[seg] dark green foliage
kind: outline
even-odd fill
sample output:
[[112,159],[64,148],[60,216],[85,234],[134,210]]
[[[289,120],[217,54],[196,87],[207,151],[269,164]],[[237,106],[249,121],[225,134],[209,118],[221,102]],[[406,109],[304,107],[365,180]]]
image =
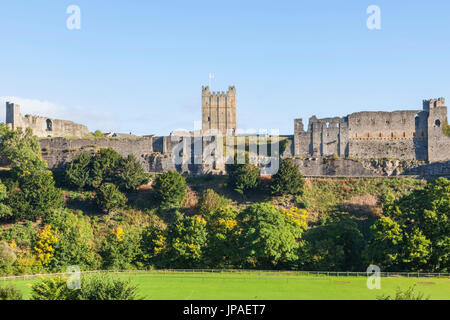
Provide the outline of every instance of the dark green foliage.
[[79,189],[83,189],[87,186],[91,185],[91,163],[93,158],[91,154],[87,152],[82,152],[74,158],[71,162],[66,165],[65,172],[65,177],[68,184]]
[[273,177],[273,180],[271,186],[271,190],[273,194],[282,195],[290,194],[294,195],[301,194],[303,187],[304,183],[303,178],[297,166],[290,160],[286,160],[282,162],[278,171]]
[[260,170],[257,166],[249,164],[239,164],[241,165],[236,165],[233,169],[229,170],[229,178],[228,183],[230,188],[238,192],[243,195],[249,191],[257,189],[259,186],[259,178]]
[[100,186],[96,192],[96,201],[98,206],[103,210],[107,212],[110,212],[114,210],[122,207],[126,204],[127,200],[126,196],[112,183],[105,183]]
[[242,261],[244,265],[256,268],[268,268],[281,267],[288,268],[298,257],[299,242],[303,231],[302,228],[293,226],[280,211],[268,203],[253,204],[249,206],[239,214],[238,219],[240,222],[241,232],[239,240],[242,253]]
[[135,190],[139,186],[147,182],[148,182],[148,176],[145,172],[143,167],[134,155],[127,155],[129,157],[121,159],[118,169],[118,174],[117,179],[119,186],[122,190],[128,191]]
[[170,208],[179,206],[181,202],[184,198],[186,194],[187,190],[186,182],[184,177],[178,172],[173,170],[168,171],[157,176],[154,187],[155,194],[157,198],[160,202],[162,207],[166,207]]
[[89,187],[93,188],[97,188],[103,183],[114,183],[123,191],[130,191],[134,190],[141,184],[148,182],[148,176],[145,172],[142,164],[138,161],[134,155],[130,155],[123,157],[112,148],[100,149],[94,156],[87,152],[82,152],[78,155],[69,163],[65,166],[65,177],[66,183],[70,186],[81,190]]
[[56,188],[51,172],[46,170],[36,170],[32,172],[26,172],[19,177],[19,190],[13,190],[7,200],[7,204],[12,208],[14,218],[19,219],[24,219],[35,220],[41,217],[46,218],[55,210],[62,207],[63,203],[63,199],[60,190]]
[[6,287],[0,286],[0,300],[22,300],[22,293],[14,286],[10,286],[12,285],[8,286],[4,286]]
[[40,281],[33,284],[31,288],[32,289],[31,300],[39,300],[43,301],[56,300],[78,300],[80,290],[69,290],[67,287],[67,279],[63,277],[51,277],[49,278],[44,278]]
[[302,249],[304,253],[303,258],[307,269],[329,271],[357,271],[362,269],[361,260],[361,252],[364,247],[364,240],[362,235],[358,228],[357,224],[348,219],[343,219],[336,222],[332,222],[323,226],[319,226],[309,230],[304,237],[307,245]]
[[416,190],[398,200],[386,204],[384,208],[384,213],[392,219],[403,231],[403,241],[400,259],[397,263],[397,267],[406,270],[421,270],[425,268],[429,271],[438,272],[448,272],[450,269],[450,180],[445,178],[440,178],[431,181],[421,190]]
[[105,148],[99,150],[95,155],[93,159],[92,168],[92,186],[97,189],[103,182],[107,182],[111,183],[116,181],[116,177],[118,173],[118,169],[120,162],[122,158],[118,152],[111,148]]

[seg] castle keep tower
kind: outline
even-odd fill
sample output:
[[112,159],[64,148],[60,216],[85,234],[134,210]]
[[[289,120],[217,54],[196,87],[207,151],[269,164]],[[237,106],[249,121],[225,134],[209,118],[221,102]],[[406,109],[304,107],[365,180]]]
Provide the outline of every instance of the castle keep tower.
[[219,133],[223,135],[234,135],[237,129],[236,114],[236,90],[234,86],[230,86],[227,92],[210,92],[210,88],[208,86],[204,87],[202,85],[202,134],[206,134],[209,130],[213,131],[218,130]]

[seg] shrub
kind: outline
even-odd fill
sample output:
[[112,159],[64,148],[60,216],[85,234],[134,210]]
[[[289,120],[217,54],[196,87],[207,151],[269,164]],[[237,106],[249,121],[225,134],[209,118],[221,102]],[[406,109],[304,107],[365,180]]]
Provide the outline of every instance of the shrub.
[[203,192],[202,197],[200,201],[199,208],[199,213],[203,215],[208,215],[221,209],[229,205],[230,205],[231,201],[225,197],[221,196],[211,189],[208,189]]
[[51,277],[49,278],[42,278],[40,282],[34,283],[31,288],[32,291],[31,296],[31,300],[78,300],[78,296],[79,294],[78,290],[71,290],[67,288],[67,277]]
[[137,286],[133,285],[128,281],[115,278],[105,275],[99,275],[97,276],[82,276],[81,281],[81,289],[77,289],[71,290],[67,288],[67,277],[61,277],[45,278],[38,282],[32,285],[32,300],[137,300]]
[[234,190],[238,192],[243,195],[248,191],[256,189],[259,185],[259,179],[260,170],[257,166],[249,164],[244,165],[242,164],[237,166],[229,172],[229,186]]
[[137,300],[139,299],[137,295],[138,287],[134,285],[129,281],[120,279],[105,275],[98,275],[96,276],[82,277],[82,287],[80,296],[80,300]]
[[2,202],[6,200],[8,196],[7,192],[7,188],[0,180],[0,219],[8,218],[12,216],[12,211],[10,207]]
[[392,297],[388,295],[384,295],[377,297],[377,300],[429,300],[429,297],[425,297],[423,293],[416,293],[415,290],[415,285],[412,286],[404,290],[399,289],[398,287],[396,291],[395,297]]
[[119,190],[114,184],[110,183],[104,183],[99,188],[96,193],[96,201],[99,207],[106,212],[110,212],[114,210],[122,207],[126,204],[127,200],[126,196],[122,193]]
[[158,199],[163,207],[175,207],[179,206],[181,202],[184,198],[186,194],[187,190],[186,182],[184,177],[176,171],[170,170],[169,171],[161,174],[157,176],[154,188],[157,199]]
[[14,286],[8,286],[4,287],[0,287],[0,300],[22,300],[22,293]]
[[16,255],[14,251],[9,244],[5,241],[1,241],[0,244],[0,267],[5,267],[10,266],[14,263],[16,259]]
[[297,166],[291,161],[286,160],[282,162],[278,171],[273,177],[273,181],[271,187],[272,193],[277,194],[284,195],[289,194],[296,195],[302,193],[304,182],[303,178]]
[[91,185],[91,181],[90,177],[92,156],[89,152],[82,152],[74,158],[71,162],[66,165],[65,172],[65,178],[69,185],[82,189],[87,186]]

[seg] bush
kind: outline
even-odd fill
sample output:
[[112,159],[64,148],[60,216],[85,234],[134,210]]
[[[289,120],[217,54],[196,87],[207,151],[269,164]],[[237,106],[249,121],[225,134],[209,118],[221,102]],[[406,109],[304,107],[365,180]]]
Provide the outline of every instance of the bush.
[[0,180],[0,219],[8,218],[12,216],[12,211],[10,207],[3,203],[7,198],[8,196],[7,192],[7,188]]
[[16,259],[16,255],[14,251],[6,241],[1,241],[0,244],[0,267],[6,267],[10,266],[14,263]]
[[199,208],[199,213],[203,215],[208,215],[219,210],[220,209],[227,207],[231,202],[230,200],[218,194],[213,190],[211,189],[207,189],[207,190],[203,192],[202,197],[200,201]]
[[8,286],[4,287],[0,287],[0,300],[22,300],[22,293],[14,286]]
[[259,185],[259,178],[260,170],[257,166],[249,164],[244,164],[246,165],[240,164],[242,165],[238,165],[229,172],[229,186],[234,190],[238,192],[243,195],[248,191],[256,189]]
[[160,202],[163,207],[175,207],[179,206],[181,202],[184,198],[186,194],[187,190],[186,182],[184,177],[176,171],[170,170],[169,171],[161,174],[157,176],[154,188],[155,193],[157,198]]
[[77,188],[82,189],[87,186],[91,185],[91,180],[90,176],[91,172],[91,167],[92,155],[87,152],[82,152],[74,158],[71,162],[66,165],[65,172],[65,178],[69,185],[73,186]]
[[80,300],[137,300],[139,299],[137,295],[138,288],[136,285],[132,285],[130,281],[120,279],[105,275],[98,275],[96,276],[82,277],[82,287],[80,296]]
[[126,204],[127,200],[126,196],[122,193],[119,190],[114,184],[110,183],[103,183],[100,187],[96,192],[96,201],[99,207],[106,212],[110,212],[114,210],[122,207]]
[[97,276],[82,276],[81,281],[81,289],[77,289],[71,290],[67,288],[67,278],[65,277],[44,278],[39,282],[32,285],[32,300],[137,300],[137,286],[133,285],[128,281],[105,275],[99,275]]
[[282,195],[290,194],[295,195],[302,193],[304,182],[303,178],[297,166],[291,161],[287,160],[282,162],[278,171],[273,177],[273,181],[271,187],[272,193]]
[[415,285],[412,286],[404,290],[402,290],[399,288],[397,288],[395,297],[388,296],[384,295],[377,297],[377,300],[429,300],[429,297],[425,297],[423,293],[416,293],[415,290]]

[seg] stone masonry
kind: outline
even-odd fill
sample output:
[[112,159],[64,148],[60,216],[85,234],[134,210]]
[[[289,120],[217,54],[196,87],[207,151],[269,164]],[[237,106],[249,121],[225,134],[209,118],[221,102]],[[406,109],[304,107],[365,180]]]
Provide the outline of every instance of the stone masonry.
[[202,132],[212,134],[210,133],[217,129],[217,134],[228,135],[234,135],[237,129],[236,112],[236,90],[234,86],[230,86],[227,92],[210,92],[210,87],[202,87]]

